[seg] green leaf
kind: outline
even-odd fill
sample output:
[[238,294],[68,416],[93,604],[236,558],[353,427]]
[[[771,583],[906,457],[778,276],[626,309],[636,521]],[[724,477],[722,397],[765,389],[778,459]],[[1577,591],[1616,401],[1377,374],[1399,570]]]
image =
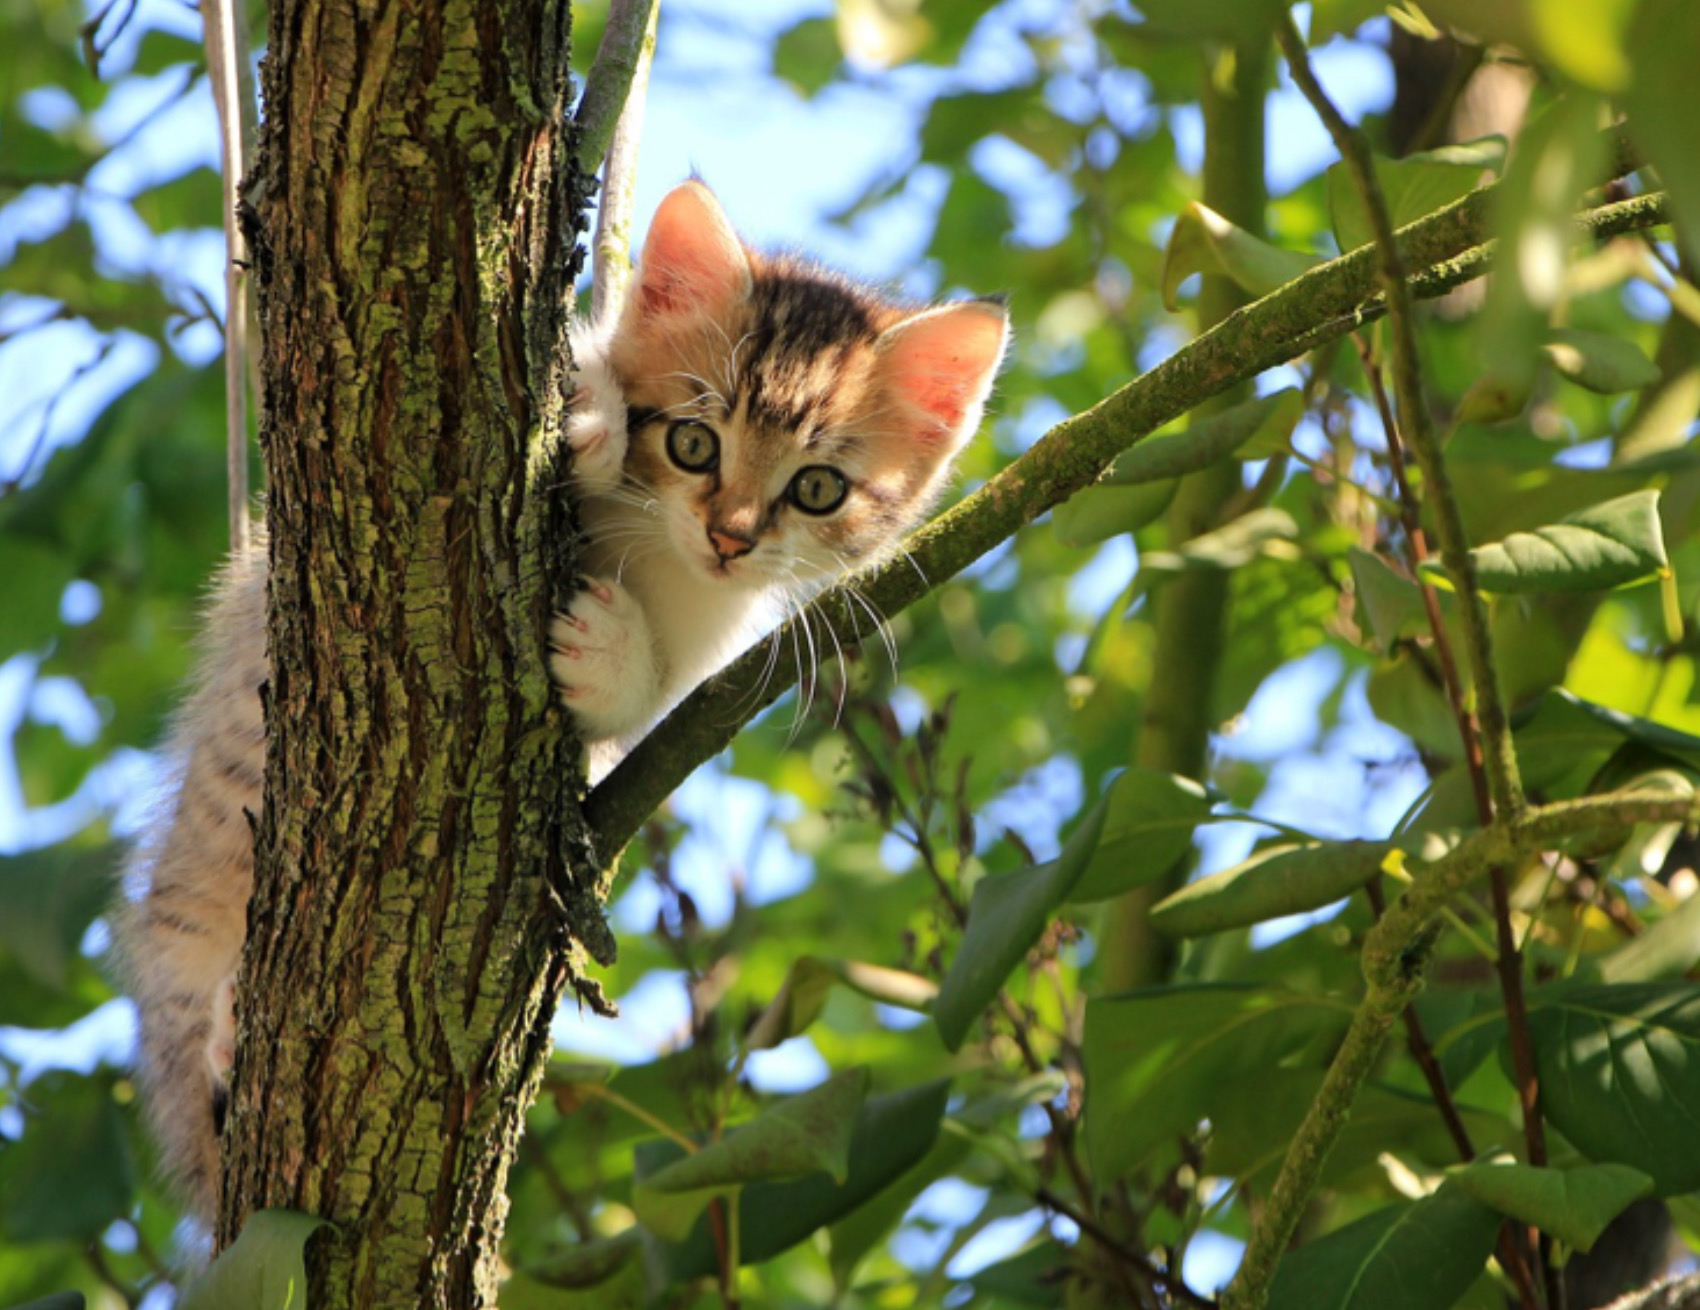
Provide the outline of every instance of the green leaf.
[[[755,1265],[782,1254],[824,1227],[846,1220],[915,1168],[940,1140],[940,1127],[949,1098],[951,1081],[944,1079],[866,1100],[856,1115],[848,1151],[848,1173],[837,1181],[823,1173],[784,1182],[757,1182],[744,1187],[739,1196],[742,1262]],[[699,1225],[683,1245],[667,1250],[666,1261],[670,1277],[683,1280],[710,1275],[720,1267],[711,1234]]]
[[1551,799],[1568,799],[1588,789],[1605,764],[1629,742],[1667,756],[1693,769],[1700,769],[1700,738],[1675,729],[1583,700],[1564,688],[1552,688],[1514,725],[1516,745],[1528,787],[1545,792]]
[[1643,390],[1662,381],[1661,369],[1632,341],[1620,336],[1563,328],[1552,331],[1542,351],[1564,377],[1588,390],[1607,395]]
[[1084,1038],[1087,1095],[1084,1112],[1087,1147],[1094,1177],[1106,1182],[1149,1160],[1208,1117],[1219,1093],[1233,1079],[1263,1074],[1323,1035],[1343,1028],[1348,1017],[1341,1006],[1297,992],[1232,983],[1200,983],[1148,989],[1087,1001]]
[[1146,0],[1138,7],[1149,28],[1164,35],[1191,39],[1212,38],[1233,41],[1266,38],[1280,9],[1277,0]]
[[836,20],[831,17],[818,17],[804,20],[779,35],[774,45],[773,70],[775,76],[793,86],[806,98],[812,97],[833,80],[843,61]]
[[1098,486],[1130,486],[1181,477],[1214,465],[1230,457],[1256,438],[1258,450],[1246,454],[1260,459],[1285,448],[1303,411],[1303,396],[1297,389],[1288,388],[1244,402],[1191,423],[1185,431],[1152,436],[1130,448],[1113,463]]
[[38,1299],[15,1307],[14,1310],[86,1310],[87,1301],[81,1292],[65,1292]]
[[1535,1049],[1543,1112],[1557,1129],[1590,1161],[1628,1165],[1652,1177],[1657,1195],[1666,1196],[1700,1189],[1700,985],[1682,982],[1577,987],[1535,999],[1528,1021]]
[[1194,830],[1210,816],[1211,800],[1204,788],[1194,781],[1157,770],[1134,768],[1119,774],[1107,794],[1107,811],[1098,841],[1085,870],[1066,899],[1080,905],[1112,898],[1163,876],[1191,851]]
[[633,1206],[641,1222],[658,1235],[676,1242],[683,1239],[706,1207],[717,1196],[731,1194],[750,1183],[826,1171],[841,1184],[847,1176],[851,1138],[868,1085],[868,1070],[857,1068],[840,1073],[814,1089],[778,1103],[725,1136],[641,1179],[633,1189]]
[[112,897],[117,855],[111,846],[86,847],[63,844],[0,859],[0,941],[21,966],[44,985],[61,991],[69,985],[86,930]]
[[0,558],[0,658],[20,652],[35,650],[45,645],[60,629],[60,603],[66,588],[75,577],[73,566],[62,551],[10,536],[3,540],[3,554]]
[[1226,570],[1239,568],[1267,552],[1293,554],[1293,547],[1283,545],[1297,538],[1299,533],[1293,518],[1284,510],[1266,507],[1249,511],[1220,528],[1193,538],[1174,550],[1148,552],[1141,558],[1140,573],[1171,573],[1193,569]]
[[1570,0],[1529,0],[1529,17],[1541,55],[1557,69],[1580,84],[1613,95],[1627,90],[1633,82],[1626,40],[1637,0],[1591,0],[1583,5]]
[[574,1289],[595,1287],[615,1277],[642,1248],[642,1229],[635,1225],[611,1237],[576,1242],[542,1259],[528,1262],[524,1268],[525,1273],[552,1286]]
[[1160,518],[1173,498],[1176,486],[1172,481],[1131,486],[1113,486],[1100,484],[1083,489],[1052,511],[1054,527],[1059,542],[1070,547],[1088,547],[1122,534],[1137,531]]
[[1158,903],[1150,913],[1151,925],[1166,935],[1185,938],[1201,936],[1321,908],[1350,894],[1379,874],[1398,845],[1384,841],[1344,841],[1275,846],[1259,852],[1240,864],[1189,884]]
[[1700,895],[1691,894],[1637,936],[1599,960],[1600,976],[1608,983],[1628,983],[1681,979],[1700,962]]
[[[1354,584],[1357,618],[1383,650],[1391,650],[1402,638],[1430,635],[1430,625],[1420,585],[1381,556],[1354,546],[1347,554]],[[1441,598],[1443,610],[1449,599],[1443,592]]]
[[[1565,517],[1557,523],[1525,532],[1514,533],[1500,541],[1473,549],[1479,583],[1485,591],[1504,594],[1606,590],[1642,581],[1669,568],[1658,511],[1659,492],[1648,490],[1615,499]],[[1437,564],[1432,570],[1443,576]]]
[[1052,914],[1066,901],[1086,871],[1104,827],[1113,792],[1099,799],[1089,810],[1054,862],[985,877],[975,887],[964,937],[943,982],[934,1009],[934,1022],[948,1050],[959,1049],[976,1020],[1042,933]]
[[211,1266],[184,1290],[178,1303],[181,1310],[224,1310],[237,1306],[259,1310],[309,1310],[304,1255],[308,1239],[321,1228],[329,1226],[327,1220],[298,1212],[272,1209],[251,1214],[236,1241],[216,1258]]
[[[1497,173],[1505,158],[1506,140],[1496,136],[1395,159],[1376,158],[1373,165],[1395,230],[1458,200],[1484,184],[1483,172]],[[1373,241],[1373,233],[1350,172],[1342,161],[1329,167],[1325,181],[1331,224],[1342,252],[1350,252]]]
[[1693,96],[1693,51],[1700,48],[1700,7],[1687,0],[1639,0],[1631,27],[1629,46],[1633,74],[1621,98],[1628,113],[1627,130],[1646,159],[1657,169],[1660,183],[1670,193],[1675,226],[1681,243],[1690,251],[1700,250],[1700,117],[1689,111]]
[[1221,274],[1258,298],[1288,283],[1322,262],[1319,257],[1278,247],[1246,231],[1198,201],[1189,202],[1176,221],[1165,252],[1160,282],[1164,306],[1172,313],[1179,311],[1178,287],[1194,273]]
[[1054,1310],[1058,1305],[1058,1285],[1072,1266],[1069,1252],[1054,1240],[1044,1237],[1019,1253],[988,1265],[973,1274],[969,1281],[978,1296],[992,1298],[990,1305],[1035,1307],[1039,1310]]
[[1449,1171],[1450,1184],[1494,1210],[1537,1228],[1576,1249],[1587,1252],[1614,1218],[1634,1201],[1650,1192],[1654,1180],[1633,1168],[1611,1164],[1587,1165],[1566,1169],[1542,1168],[1517,1163],[1507,1158],[1475,1162]]
[[805,1031],[823,1011],[835,977],[831,969],[813,956],[802,956],[790,966],[778,993],[745,1034],[744,1045],[750,1051],[770,1049]]
[[1379,1210],[1288,1254],[1277,1269],[1266,1310],[1449,1310],[1482,1272],[1501,1223],[1495,1212],[1452,1185],[1443,1185],[1437,1192],[1418,1201]]
[[123,1117],[113,1093],[117,1075],[104,1070],[88,1076],[54,1069],[26,1084],[19,1097],[27,1113],[23,1136],[0,1151],[0,1234],[15,1242],[66,1240],[82,1242],[95,1240],[109,1224],[126,1213],[134,1196],[135,1178]]
[[1573,216],[1583,191],[1596,182],[1604,147],[1599,125],[1602,104],[1595,96],[1573,91],[1530,120],[1519,135],[1518,146],[1495,200],[1496,220],[1503,248],[1495,262],[1502,272],[1490,281],[1477,333],[1476,365],[1513,396],[1529,388],[1534,379],[1551,313],[1563,296],[1574,243]]

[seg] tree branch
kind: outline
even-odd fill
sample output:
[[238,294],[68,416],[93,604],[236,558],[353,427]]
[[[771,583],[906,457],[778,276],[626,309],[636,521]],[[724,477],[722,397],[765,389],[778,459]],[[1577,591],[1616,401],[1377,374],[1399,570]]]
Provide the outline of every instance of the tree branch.
[[591,322],[602,327],[620,312],[631,276],[631,215],[636,186],[638,149],[641,141],[648,79],[654,51],[661,0],[647,0],[648,16],[624,101],[607,148],[594,237]]
[[249,42],[242,0],[202,0],[203,40],[221,137],[223,228],[227,246],[225,267],[224,362],[226,392],[227,500],[231,552],[239,554],[246,550],[249,534],[248,428],[246,398],[249,351],[250,294],[248,289],[246,244],[237,216],[238,189],[247,172],[255,131],[254,91],[248,61]]
[[[1320,266],[1229,318],[1096,406],[1063,422],[979,490],[905,540],[906,550],[822,594],[813,609],[844,638],[867,620],[852,589],[888,615],[903,609],[1067,497],[1096,481],[1121,451],[1231,385],[1333,340],[1386,312],[1374,289],[1373,253],[1365,248]],[[691,694],[587,798],[586,809],[602,860],[610,861],[667,795],[700,764],[725,747],[741,727],[790,687],[798,677],[788,624],[772,638],[779,650],[771,671],[766,647],[756,647]],[[1490,186],[1400,230],[1403,259],[1413,269],[1412,292],[1420,298],[1435,297],[1488,271],[1495,247],[1486,234],[1494,191]],[[1575,231],[1578,240],[1594,240],[1666,222],[1665,199],[1660,192],[1580,214]]]
[[[1476,701],[1473,725],[1448,655],[1448,691],[1458,718],[1465,753],[1477,791],[1479,816],[1484,824],[1514,820],[1526,805],[1507,712],[1497,674],[1486,603],[1478,587],[1466,530],[1423,392],[1412,303],[1386,203],[1375,173],[1372,154],[1362,133],[1349,126],[1314,75],[1303,40],[1290,15],[1283,14],[1275,33],[1296,84],[1321,118],[1342,157],[1370,221],[1380,283],[1388,303],[1393,374],[1401,435],[1411,446],[1424,475],[1443,561],[1457,594]],[[1496,966],[1505,1006],[1529,1164],[1545,1165],[1547,1154],[1538,1098],[1539,1086],[1523,988],[1522,959],[1511,921],[1507,870],[1500,865],[1489,872],[1498,946]],[[1535,1229],[1528,1228],[1529,1248],[1545,1280],[1549,1305],[1558,1310],[1563,1292]],[[1427,598],[1434,629],[1445,653],[1445,635],[1432,594]]]
[[611,0],[605,28],[574,119],[578,130],[577,162],[580,173],[588,177],[598,171],[616,134],[617,127],[641,69],[645,75],[654,43],[654,13],[660,0]]
[[1274,1186],[1256,1218],[1240,1269],[1222,1297],[1223,1310],[1261,1310],[1276,1271],[1348,1116],[1358,1090],[1372,1070],[1389,1030],[1421,989],[1434,929],[1432,920],[1446,902],[1490,872],[1571,840],[1623,840],[1640,821],[1692,823],[1700,812],[1691,799],[1628,790],[1530,809],[1519,819],[1477,831],[1440,860],[1416,872],[1413,883],[1366,935],[1362,959],[1367,988],[1320,1090],[1291,1142]]

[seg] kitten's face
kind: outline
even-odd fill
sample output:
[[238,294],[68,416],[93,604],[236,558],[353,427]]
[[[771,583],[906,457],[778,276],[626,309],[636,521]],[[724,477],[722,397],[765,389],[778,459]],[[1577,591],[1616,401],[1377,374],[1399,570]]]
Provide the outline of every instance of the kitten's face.
[[692,182],[673,191],[655,217],[636,288],[609,352],[630,412],[627,481],[654,497],[670,550],[707,586],[812,589],[877,554],[925,513],[958,447],[972,434],[1004,346],[1003,310],[980,301],[914,314],[796,261],[765,259],[742,249],[707,190]]

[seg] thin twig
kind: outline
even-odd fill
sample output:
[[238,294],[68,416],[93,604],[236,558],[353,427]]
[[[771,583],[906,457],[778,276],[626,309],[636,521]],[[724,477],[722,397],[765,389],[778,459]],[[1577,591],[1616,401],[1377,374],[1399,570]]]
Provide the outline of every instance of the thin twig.
[[1202,1310],[1216,1310],[1216,1302],[1195,1292],[1182,1279],[1173,1278],[1138,1251],[1128,1246],[1087,1215],[1074,1208],[1063,1197],[1042,1185],[1035,1190],[1035,1199],[1075,1225],[1113,1256],[1138,1270],[1152,1285],[1166,1288],[1172,1298]]
[[[1423,394],[1411,296],[1397,242],[1368,147],[1361,133],[1350,127],[1316,79],[1302,39],[1290,16],[1284,14],[1275,31],[1294,81],[1323,122],[1347,166],[1373,231],[1379,282],[1387,302],[1399,428],[1420,463],[1435,520],[1443,562],[1456,590],[1477,703],[1477,726],[1486,793],[1483,822],[1515,822],[1526,805],[1494,657],[1486,605],[1478,586],[1462,517]],[[1539,1088],[1523,990],[1522,963],[1511,921],[1507,872],[1502,865],[1489,872],[1499,949],[1498,973],[1505,1006],[1529,1163],[1540,1167],[1548,1160],[1538,1100]],[[1544,1274],[1550,1306],[1559,1307],[1558,1276],[1545,1257],[1537,1232],[1529,1231]],[[1472,736],[1465,727],[1466,750]]]
[[249,535],[247,396],[250,315],[245,243],[237,217],[238,190],[246,174],[254,133],[254,105],[242,0],[201,0],[204,44],[220,130],[222,159],[222,221],[227,246],[225,267],[224,364],[226,395],[227,495],[230,547],[234,555],[246,551]]

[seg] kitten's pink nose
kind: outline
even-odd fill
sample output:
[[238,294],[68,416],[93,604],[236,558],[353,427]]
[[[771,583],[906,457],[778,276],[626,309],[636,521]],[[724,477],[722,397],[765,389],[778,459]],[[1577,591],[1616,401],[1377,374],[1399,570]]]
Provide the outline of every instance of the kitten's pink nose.
[[714,549],[722,562],[727,562],[745,555],[753,548],[754,542],[742,536],[712,527],[708,531],[708,536]]

